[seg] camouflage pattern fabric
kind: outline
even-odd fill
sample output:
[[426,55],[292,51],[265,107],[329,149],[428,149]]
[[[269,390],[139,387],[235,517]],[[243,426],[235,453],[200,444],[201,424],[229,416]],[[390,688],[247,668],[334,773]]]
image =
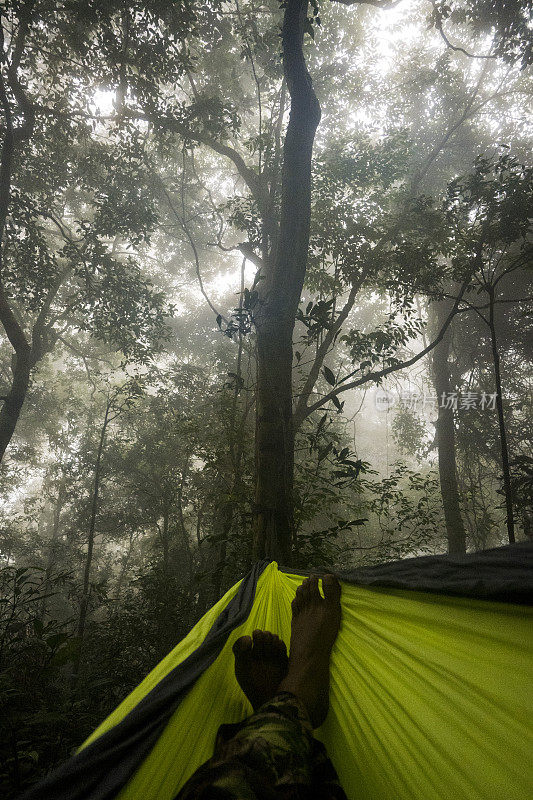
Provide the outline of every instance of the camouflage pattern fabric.
[[259,708],[257,712],[241,723],[221,725],[217,734],[213,757],[199,768],[180,791],[175,800],[281,800],[346,800],[346,796],[339,784],[337,775],[323,744],[314,739],[308,715],[300,701],[291,693],[281,692]]

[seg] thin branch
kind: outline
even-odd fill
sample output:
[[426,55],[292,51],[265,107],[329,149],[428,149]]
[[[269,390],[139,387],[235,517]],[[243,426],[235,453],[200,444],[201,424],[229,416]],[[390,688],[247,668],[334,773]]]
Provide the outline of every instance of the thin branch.
[[411,191],[414,195],[432,165],[443,150],[454,133],[472,116],[493,98],[487,98],[474,107],[474,102],[479,93],[481,87],[486,76],[488,64],[482,70],[478,80],[459,117],[445,132],[437,143],[432,149],[420,168],[415,173],[411,185]]
[[256,86],[258,101],[259,125],[259,142],[258,155],[259,159],[258,168],[258,174],[261,175],[262,171],[262,143],[261,139],[262,133],[262,110],[261,89],[255,66],[252,50],[246,34],[245,24],[242,19],[240,8],[238,0],[235,1],[237,16],[241,25],[242,34],[248,54],[254,79]]
[[72,267],[69,265],[62,270],[53,282],[44,300],[42,307],[32,328],[32,354],[35,359],[39,360],[43,354],[42,347],[42,339],[46,326],[46,317],[50,309],[52,303],[63,283],[72,271]]
[[459,52],[470,58],[485,59],[494,59],[498,57],[497,54],[490,53],[488,54],[474,54],[469,52],[465,49],[463,47],[452,44],[443,29],[443,22],[442,17],[435,0],[431,0],[434,10],[433,18],[435,23],[435,27],[448,48],[455,52]]
[[[260,180],[255,171],[246,164],[242,156],[233,148],[214,139],[205,133],[192,131],[185,125],[172,118],[165,118],[145,112],[144,117],[156,126],[162,123],[183,136],[204,144],[219,154],[225,156],[234,163],[239,174],[243,179],[260,206],[264,207],[265,199]],[[186,69],[186,74],[192,89],[194,98],[198,102],[200,96],[190,70]]]
[[[433,349],[443,338],[452,320],[456,313],[463,296],[471,280],[471,275],[470,273],[461,286],[459,293],[451,310],[448,316],[436,338],[426,347],[413,357],[404,362],[390,366],[377,372],[370,372],[363,376],[359,379],[350,383],[341,385],[331,391],[322,398],[310,406],[306,407],[302,416],[301,420],[297,420],[299,424],[312,413],[323,406],[334,397],[347,390],[358,387],[370,381],[377,381],[391,373],[411,366],[417,362]],[[352,376],[348,375],[343,380],[343,382]]]
[[[156,178],[167,201],[169,207],[186,236],[192,251],[200,290],[210,308],[217,317],[220,317],[225,324],[229,324],[227,319],[221,314],[211,301],[205,290],[201,274],[199,256],[195,241],[185,220],[177,210],[168,190],[161,178],[156,173]],[[184,208],[184,186],[185,164],[183,166],[181,188],[181,197],[182,205]]]
[[217,238],[218,246],[222,249],[226,249],[222,244],[222,236],[224,232],[225,222],[223,217],[215,201],[212,193],[207,184],[200,179],[196,167],[196,162],[194,154],[192,150],[190,159],[192,172],[197,182],[205,192],[207,196],[213,212],[218,220],[218,226]]
[[83,352],[69,342],[62,336],[57,336],[58,340],[62,342],[66,347],[74,352],[83,362],[90,382],[93,386],[93,391],[91,394],[91,400],[98,387],[92,376],[88,363],[87,358]]
[[323,340],[318,349],[311,368],[309,372],[299,397],[294,413],[295,427],[299,424],[300,419],[303,420],[307,406],[307,401],[310,396],[317,379],[324,360],[337,335],[348,316],[355,302],[356,297],[363,283],[366,276],[363,274],[357,283],[352,286],[347,300],[332,326],[329,328]]

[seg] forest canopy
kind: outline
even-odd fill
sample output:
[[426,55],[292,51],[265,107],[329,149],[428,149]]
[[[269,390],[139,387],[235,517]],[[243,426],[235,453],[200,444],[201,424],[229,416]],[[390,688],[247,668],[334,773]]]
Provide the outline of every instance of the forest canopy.
[[287,566],[346,568],[432,553],[462,553],[533,538],[532,373],[533,331],[531,101],[533,6],[530,0],[326,0],[166,2],[7,0],[1,4],[0,94],[0,580],[1,790],[10,798],[67,755],[252,563],[267,557]]

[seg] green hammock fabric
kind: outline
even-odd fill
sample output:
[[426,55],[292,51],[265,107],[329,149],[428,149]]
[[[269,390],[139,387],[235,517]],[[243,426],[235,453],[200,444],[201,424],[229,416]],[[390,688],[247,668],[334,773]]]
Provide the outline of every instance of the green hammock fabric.
[[[533,751],[533,694],[531,690],[531,669],[533,662],[533,607],[393,589],[365,588],[342,583],[342,627],[333,652],[331,672],[331,707],[326,723],[315,733],[326,745],[349,799],[358,800],[532,800],[531,755]],[[195,769],[211,756],[218,725],[238,721],[252,711],[234,679],[232,646],[235,639],[258,628],[273,630],[289,644],[292,599],[303,577],[279,571],[273,561],[260,576],[251,613],[245,623],[233,631],[215,662],[199,677],[170,720],[151,752],[118,796],[120,800],[171,800]],[[198,647],[216,619],[238,591],[237,583],[84,743],[83,747],[119,722],[159,681]]]

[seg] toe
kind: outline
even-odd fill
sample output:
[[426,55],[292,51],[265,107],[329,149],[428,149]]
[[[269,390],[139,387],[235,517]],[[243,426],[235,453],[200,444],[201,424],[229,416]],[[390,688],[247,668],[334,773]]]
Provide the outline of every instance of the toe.
[[329,574],[322,577],[322,587],[326,601],[336,603],[340,602],[341,591],[341,587],[339,582],[335,575]]
[[309,602],[310,594],[310,578],[306,578],[302,583],[296,593],[300,592],[300,596],[303,603]]
[[307,601],[306,599],[307,585],[305,580],[297,589],[292,605],[293,613],[301,610]]
[[314,575],[309,578],[308,595],[310,602],[318,602],[321,598],[319,590],[318,575]]
[[253,634],[254,655],[261,657],[264,655],[267,638],[267,632],[259,629],[253,630]]
[[279,653],[285,655],[287,654],[287,649],[286,645],[284,641],[278,637],[276,637],[276,639],[275,646],[278,652]]
[[243,636],[236,640],[233,646],[233,651],[236,656],[241,656],[248,652],[252,650],[252,640],[250,636]]

